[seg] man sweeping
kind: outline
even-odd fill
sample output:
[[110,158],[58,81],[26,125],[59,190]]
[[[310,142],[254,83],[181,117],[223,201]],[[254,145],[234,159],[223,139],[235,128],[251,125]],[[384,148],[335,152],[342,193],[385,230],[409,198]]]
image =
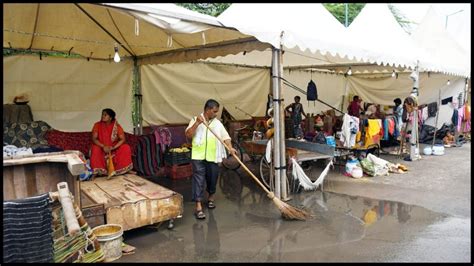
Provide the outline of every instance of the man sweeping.
[[[208,194],[207,208],[211,209],[215,208],[214,199],[219,170],[218,163],[222,162],[222,159],[227,157],[225,147],[217,138],[202,122],[206,122],[211,129],[223,140],[228,147],[232,147],[231,143],[231,139],[223,124],[216,117],[219,110],[219,103],[215,100],[209,99],[205,104],[203,113],[192,119],[185,131],[186,137],[192,140],[192,154],[191,156],[193,169],[192,184],[192,198],[195,203],[195,215],[197,219],[205,219],[206,216],[203,211],[202,202],[204,199],[204,188]],[[238,152],[233,148],[231,148],[231,153],[235,154]]]

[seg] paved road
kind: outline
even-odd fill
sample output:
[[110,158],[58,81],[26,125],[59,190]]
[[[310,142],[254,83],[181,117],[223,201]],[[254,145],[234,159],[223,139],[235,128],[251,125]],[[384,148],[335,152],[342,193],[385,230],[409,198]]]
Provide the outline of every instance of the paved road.
[[[137,248],[135,254],[121,257],[117,262],[471,262],[470,171],[470,143],[462,147],[446,150],[446,155],[427,157],[415,162],[404,162],[411,170],[405,174],[392,174],[387,177],[364,178],[358,180],[340,175],[336,169],[327,178],[323,193],[319,190],[292,194],[291,205],[307,209],[314,216],[306,221],[285,221],[276,207],[250,177],[241,170],[237,171],[221,170],[216,196],[217,209],[212,210],[205,209],[206,219],[202,221],[194,218],[191,197],[191,180],[171,181],[165,178],[150,179],[184,195],[184,216],[176,221],[174,230],[166,230],[166,222],[158,226],[149,226],[125,232],[123,241]],[[384,157],[390,161],[397,162],[394,158]]]
[[[462,217],[471,217],[471,143],[466,143],[461,147],[445,149],[445,155],[441,156],[426,156],[422,155],[422,159],[417,161],[409,162],[398,159],[394,156],[389,155],[381,157],[394,163],[401,163],[409,167],[409,171],[405,174],[390,174],[390,176],[355,179],[344,176],[340,174],[336,171],[332,171],[326,178],[325,190],[345,194],[362,196],[403,202],[424,207],[434,211]],[[423,145],[419,150],[423,150]]]

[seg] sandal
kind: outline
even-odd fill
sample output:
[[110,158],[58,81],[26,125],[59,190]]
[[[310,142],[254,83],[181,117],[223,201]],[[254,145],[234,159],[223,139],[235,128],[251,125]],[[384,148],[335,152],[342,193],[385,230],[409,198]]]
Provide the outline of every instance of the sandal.
[[208,207],[209,209],[213,209],[216,208],[216,204],[215,206],[214,201],[208,201]]
[[206,217],[206,216],[202,210],[197,210],[195,213],[196,218],[199,219],[205,219]]

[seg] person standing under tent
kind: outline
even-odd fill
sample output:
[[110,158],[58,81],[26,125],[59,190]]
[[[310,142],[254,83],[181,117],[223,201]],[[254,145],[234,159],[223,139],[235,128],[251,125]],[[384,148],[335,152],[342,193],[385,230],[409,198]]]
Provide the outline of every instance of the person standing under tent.
[[358,97],[360,96],[355,95],[353,98],[352,102],[349,105],[347,109],[349,115],[359,118],[360,116],[360,112],[364,110],[363,109],[361,106],[361,102],[362,100]]
[[193,169],[192,182],[192,199],[195,203],[195,215],[197,219],[205,219],[206,216],[203,211],[202,202],[204,199],[204,189],[206,189],[208,196],[207,208],[212,209],[216,207],[214,195],[216,191],[216,186],[218,177],[219,169],[218,163],[222,162],[222,159],[227,157],[225,147],[209,129],[203,124],[204,120],[212,130],[215,133],[225,142],[231,153],[235,154],[238,152],[231,146],[231,139],[223,124],[216,118],[219,110],[219,103],[213,99],[208,99],[204,106],[204,112],[191,120],[184,133],[188,139],[192,139],[192,152],[191,156]]
[[300,100],[300,96],[295,96],[294,99],[294,103],[292,103],[284,109],[286,110],[284,111],[291,112],[291,118],[293,122],[293,131],[294,137],[299,139],[303,138],[303,131],[301,126],[302,118],[302,114],[306,119],[307,117],[303,109],[302,103],[301,105]]
[[401,132],[403,121],[402,122],[403,108],[402,101],[400,98],[396,98],[393,102],[395,103],[395,105],[393,109],[393,113],[395,117],[396,127],[398,132]]

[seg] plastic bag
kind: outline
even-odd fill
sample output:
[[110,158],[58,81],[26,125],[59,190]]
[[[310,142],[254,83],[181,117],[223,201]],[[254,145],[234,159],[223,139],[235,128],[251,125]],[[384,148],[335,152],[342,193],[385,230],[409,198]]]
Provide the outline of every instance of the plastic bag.
[[366,158],[360,160],[360,164],[363,170],[363,172],[370,176],[374,177],[376,172],[375,171],[375,165],[373,162]]

